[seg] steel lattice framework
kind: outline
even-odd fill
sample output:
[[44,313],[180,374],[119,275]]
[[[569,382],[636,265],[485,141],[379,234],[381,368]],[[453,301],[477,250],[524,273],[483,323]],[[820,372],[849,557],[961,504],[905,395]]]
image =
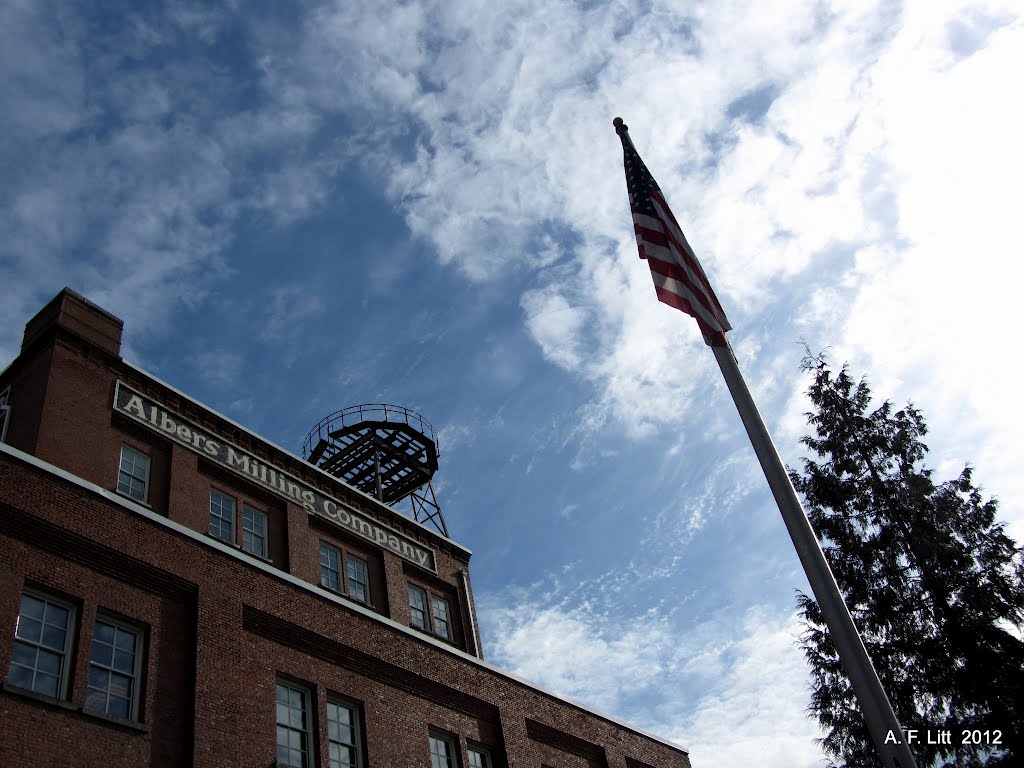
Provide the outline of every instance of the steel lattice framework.
[[362,404],[337,411],[325,417],[307,435],[303,445],[303,454],[307,460],[348,484],[390,506],[395,506],[405,499],[410,501],[412,518],[418,522],[431,525],[445,536],[449,535],[432,483],[432,478],[438,467],[439,451],[433,425],[419,414],[405,407],[387,404]]

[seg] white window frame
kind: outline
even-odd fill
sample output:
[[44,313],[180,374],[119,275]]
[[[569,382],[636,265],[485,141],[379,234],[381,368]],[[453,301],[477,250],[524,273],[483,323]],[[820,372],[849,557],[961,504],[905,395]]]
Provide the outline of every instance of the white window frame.
[[[423,588],[411,583],[407,583],[410,609],[410,625],[415,628],[421,629],[427,631],[431,630],[428,606],[429,599],[426,590]],[[420,595],[420,606],[414,605],[413,597],[414,593]],[[421,623],[417,623],[416,618],[417,612],[421,614],[423,618]]]
[[[34,686],[38,666],[33,666],[33,687],[25,688],[10,682],[11,672],[15,664],[13,648],[19,644],[35,649],[37,665],[39,650],[59,656],[59,669],[56,699],[67,700],[70,678],[70,669],[77,624],[77,610],[75,605],[68,601],[31,588],[25,588],[22,592],[15,628],[11,662],[6,679],[10,685],[43,696],[51,695],[37,690]],[[64,644],[62,650],[42,644],[42,637],[37,641],[17,636],[21,626],[23,610],[23,601],[26,596],[44,602],[43,621],[45,627],[46,605],[51,604],[67,611],[67,624],[64,629],[65,633]],[[17,664],[21,667],[28,668],[25,664]]]
[[[328,768],[342,768],[348,766],[355,766],[359,768],[363,767],[361,719],[359,707],[356,703],[341,697],[329,694],[327,698],[327,710],[326,714],[328,745]],[[332,718],[332,707],[344,709],[349,713],[350,721],[350,726],[345,726],[338,720]],[[335,726],[339,729],[338,733],[340,737],[340,729],[346,727],[351,728],[351,741],[347,742],[340,738],[336,739],[331,726]],[[353,762],[345,763],[335,757],[335,745],[342,750],[350,750],[349,754],[354,756]]]
[[478,745],[471,744],[467,745],[468,768],[494,768],[494,765],[490,750]]
[[[453,635],[451,621],[451,611],[449,601],[444,597],[434,594],[430,594],[430,611],[434,634],[447,640],[453,640]],[[438,617],[437,610],[439,606],[443,606],[444,618]],[[442,632],[440,627],[443,623],[444,631]]]
[[[369,568],[367,560],[361,557],[345,552],[345,568],[346,592],[351,599],[364,604],[370,604],[370,593]],[[355,561],[362,569],[363,580],[359,581],[353,578],[352,571],[352,565]],[[363,597],[361,598],[355,595],[351,585],[353,581],[362,585],[363,589]]]
[[[241,536],[240,545],[243,550],[264,559],[268,559],[268,537],[269,519],[267,513],[250,504],[243,502],[241,506]],[[262,520],[262,535],[247,527],[246,513],[251,513],[254,520]],[[260,551],[255,551],[246,546],[247,534],[254,538],[260,538]]]
[[431,761],[431,768],[458,768],[458,738],[452,734],[438,731],[432,729],[429,733],[429,745]]
[[[354,601],[368,606],[372,605],[371,598],[369,564],[367,558],[353,553],[342,547],[320,540],[320,585],[338,594],[342,594]],[[353,563],[358,563],[362,570],[363,581],[359,581],[353,578],[352,569]],[[353,581],[363,586],[364,598],[356,597],[352,586]],[[325,579],[325,574],[331,574],[336,577],[337,585],[332,585],[329,579]],[[336,563],[336,568],[332,567],[331,563]],[[325,564],[325,557],[329,561]]]
[[[455,636],[452,617],[451,600],[446,596],[410,581],[407,584],[409,596],[410,614],[410,626],[432,634],[444,640],[451,642],[455,642]],[[437,616],[439,606],[443,606],[444,617]],[[423,615],[422,623],[417,623],[416,617],[418,613]],[[414,594],[420,598],[420,604],[416,605],[413,598]]]
[[[285,680],[277,679],[275,689],[275,714],[276,732],[275,741],[276,745],[275,760],[275,765],[280,767],[309,768],[314,764],[311,748],[313,743],[311,722],[313,718],[311,703],[313,699],[310,688]],[[299,750],[301,759],[297,766],[292,760],[290,754],[287,762],[282,762],[278,759],[281,746],[281,738],[282,730],[287,733],[299,733],[301,742]],[[297,693],[301,696],[300,708],[302,727],[296,727],[291,724],[290,713],[295,710],[291,705],[291,696],[287,703],[281,703],[280,698],[282,689],[291,693]],[[288,722],[281,723],[281,706],[285,706],[289,714]],[[293,748],[289,745],[284,745],[290,752]]]
[[[343,573],[344,563],[342,551],[337,547],[321,540],[320,543],[320,558],[321,572],[320,585],[334,592],[342,593],[344,589],[344,577]],[[329,579],[325,582],[325,571],[330,574],[335,574],[337,577],[337,586],[333,586],[329,583]],[[336,560],[337,568],[331,568],[331,554],[336,555]],[[324,563],[324,555],[327,554],[328,563]]]
[[[128,714],[124,719],[140,721],[141,699],[142,663],[145,645],[145,632],[142,627],[109,615],[103,612],[98,612],[94,623],[90,647],[89,666],[90,675],[94,668],[104,672],[130,678],[130,684]],[[97,662],[94,657],[94,651],[97,640],[98,629],[100,624],[111,627],[115,630],[113,650],[117,651],[117,632],[133,635],[135,639],[134,646],[134,656],[131,674],[115,667],[112,660],[110,666]],[[110,685],[106,689],[106,700],[103,708],[91,706],[89,702],[91,690],[102,690],[87,681],[86,697],[83,709],[113,717],[121,718],[121,716],[112,714],[108,711],[110,694]]]
[[[209,516],[208,535],[217,540],[231,545],[235,544],[236,519],[238,512],[238,505],[237,500],[233,495],[228,494],[216,487],[211,487],[209,498]],[[230,516],[214,513],[214,498],[215,494],[225,500],[230,501]],[[223,529],[223,520],[230,524],[230,536],[226,538],[214,532],[212,523],[215,516],[221,522],[218,528]],[[222,512],[224,508],[224,503],[219,503],[218,507]]]
[[[150,483],[150,475],[152,460],[150,455],[127,443],[123,443],[119,457],[118,474],[116,489],[118,493],[130,499],[148,504]],[[137,466],[136,458],[144,458],[144,470],[142,478],[124,469],[124,463],[126,456],[126,451],[130,451],[133,455],[131,459],[133,467]],[[141,481],[143,486],[141,499],[132,492],[132,481]],[[122,490],[122,476],[127,476],[128,480],[125,484],[126,489]]]
[[11,408],[9,404],[10,385],[0,395],[0,443],[6,443],[7,434],[11,413]]

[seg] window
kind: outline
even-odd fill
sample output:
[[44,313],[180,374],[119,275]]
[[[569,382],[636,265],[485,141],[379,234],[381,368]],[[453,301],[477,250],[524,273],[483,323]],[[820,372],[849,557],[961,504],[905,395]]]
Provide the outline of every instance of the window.
[[410,622],[411,626],[430,632],[447,640],[454,640],[454,635],[452,629],[448,599],[429,592],[423,588],[409,583],[408,588],[410,607]]
[[247,505],[243,505],[242,549],[263,558],[267,557],[266,544],[267,518],[265,513]]
[[493,764],[489,752],[483,748],[470,746],[467,751],[469,768],[493,768]]
[[320,547],[321,577],[321,585],[337,592],[343,592],[340,567],[341,555],[339,550],[331,546],[321,542]]
[[138,711],[139,705],[138,685],[141,663],[141,634],[139,630],[110,619],[98,618],[95,625],[92,643],[85,708],[125,719],[139,719]]
[[10,386],[0,394],[0,442],[6,442],[7,429],[10,419],[10,414],[11,410],[9,404]]
[[455,756],[456,752],[454,737],[431,734],[429,740],[431,759],[431,768],[456,768]]
[[368,572],[367,565],[365,561],[349,553],[346,558],[348,585],[348,594],[355,600],[365,603],[369,602],[368,577]]
[[309,751],[309,738],[308,713],[309,695],[307,690],[288,683],[278,682],[276,688],[277,754],[277,766],[293,768],[306,768],[310,764]]
[[359,729],[358,712],[355,706],[338,700],[328,699],[327,706],[328,739],[329,753],[329,768],[354,768],[360,765],[358,737]]
[[[346,594],[354,600],[368,604],[370,600],[368,569],[367,563],[364,559],[321,541],[320,545],[321,585],[340,593]],[[344,576],[342,570],[342,561],[345,565]]]
[[22,594],[20,610],[16,624],[12,660],[7,679],[7,684],[57,698],[66,698],[74,614],[73,606],[51,598],[26,592]]
[[226,495],[215,489],[211,489],[210,496],[210,508],[209,531],[210,535],[231,544],[234,544],[234,535],[235,501],[233,497]]
[[150,461],[150,457],[127,445],[122,445],[117,486],[117,492],[139,501],[147,501]]
[[423,589],[409,584],[408,591],[410,604],[411,620],[411,626],[422,629],[428,629],[426,609],[426,595]]
[[434,623],[434,633],[446,639],[452,639],[449,616],[448,602],[443,598],[433,595],[431,597],[432,612]]
[[[234,496],[211,487],[210,500],[209,535],[231,545],[239,547],[244,551],[264,559],[269,559],[268,536],[268,514],[246,502],[240,504]],[[238,538],[236,538],[236,511],[241,509],[240,519],[237,523]]]

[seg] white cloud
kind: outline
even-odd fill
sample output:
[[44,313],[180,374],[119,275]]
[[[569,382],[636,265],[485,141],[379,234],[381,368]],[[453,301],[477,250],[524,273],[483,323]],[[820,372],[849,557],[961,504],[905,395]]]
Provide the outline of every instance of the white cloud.
[[[241,375],[243,362],[242,357],[235,351],[223,349],[219,350],[208,350],[192,356],[191,364],[201,377],[218,390],[236,391],[242,379]],[[232,407],[239,405],[242,401],[237,401]]]
[[696,624],[653,610],[638,613],[626,609],[610,615],[586,599],[596,584],[572,598],[552,601],[553,594],[506,593],[503,597],[480,596],[481,624],[487,635],[487,654],[496,663],[537,684],[663,736],[690,750],[693,764],[708,768],[755,764],[776,768],[810,768],[824,762],[815,740],[821,735],[807,716],[807,669],[795,641],[800,627],[794,614],[772,615],[760,608],[751,608],[738,616],[723,608],[712,619]]
[[310,291],[309,287],[301,284],[291,284],[276,288],[272,291],[270,302],[265,309],[265,317],[260,336],[265,340],[294,342],[296,338],[295,334],[306,320],[324,312],[325,308],[319,298]]
[[[900,401],[911,398],[924,410],[932,431],[930,445],[953,466],[976,461],[981,481],[992,478],[1001,497],[1018,498],[1024,491],[1014,437],[1024,431],[1024,408],[1016,391],[1016,362],[1013,354],[1019,253],[1015,201],[1024,163],[1018,140],[1024,133],[1024,109],[1019,99],[1008,98],[999,83],[1011,72],[1024,68],[1023,23],[1018,10],[1015,22],[978,27],[978,18],[1007,18],[1010,8],[963,8],[950,4],[943,13],[913,5],[905,29],[878,66],[876,131],[883,137],[888,179],[897,206],[899,247],[860,265],[858,276],[861,287],[849,311],[840,355],[875,373],[876,392]],[[1016,505],[1003,510],[1012,517],[1016,539],[1024,535],[1024,512]],[[974,23],[968,58],[957,58],[965,46],[963,25]]]
[[674,640],[666,628],[645,623],[617,634],[623,628],[620,624],[611,631],[600,629],[601,622],[581,612],[566,612],[556,607],[519,606],[501,611],[490,611],[487,617],[489,632],[499,639],[490,649],[492,657],[518,674],[566,696],[591,703],[596,708],[607,711],[619,710],[621,698],[628,692],[649,688],[665,676],[663,666]]
[[545,356],[553,362],[569,370],[574,370],[581,364],[584,342],[583,333],[586,319],[584,311],[578,307],[571,306],[564,296],[554,286],[542,291],[529,291],[523,295],[521,302],[526,315],[527,329],[540,346]]
[[768,768],[817,768],[826,762],[814,740],[822,735],[806,714],[807,691],[806,666],[794,644],[800,625],[795,616],[777,617],[752,609],[744,617],[740,639],[731,650],[734,660],[709,690],[703,691],[694,713],[687,723],[687,731],[693,734],[688,744],[693,762],[702,768],[729,768],[740,765],[756,765]]

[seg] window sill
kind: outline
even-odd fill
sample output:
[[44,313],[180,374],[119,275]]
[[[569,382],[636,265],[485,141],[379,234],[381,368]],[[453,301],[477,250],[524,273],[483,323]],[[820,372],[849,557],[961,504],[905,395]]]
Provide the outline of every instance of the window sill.
[[116,493],[120,496],[153,512],[153,507],[149,502],[140,500],[128,494],[124,493],[120,491],[115,488],[114,491]]
[[222,539],[207,532],[205,535],[210,539],[224,545],[232,548],[245,555],[256,559],[270,565],[274,565],[273,560],[265,556],[251,552],[245,549],[239,544]]
[[437,634],[429,629],[410,624],[409,627],[429,637],[452,646],[453,647],[461,650],[460,646],[452,639],[442,635]]
[[273,561],[269,558],[265,556],[254,553],[244,549],[239,545],[233,545],[241,552],[244,554],[271,565],[273,565]]
[[105,723],[125,728],[134,731],[147,734],[150,730],[148,724],[111,715],[82,707],[76,711],[87,717],[101,721]]
[[370,602],[362,601],[358,600],[343,592],[338,591],[322,583],[318,585],[333,594],[340,596],[353,603],[377,612],[376,606]]
[[12,685],[5,681],[0,688],[9,695],[74,713],[112,725],[118,726],[141,733],[148,733],[150,729],[147,724],[110,715],[81,707],[77,707],[69,701]]
[[28,699],[70,711],[76,711],[76,707],[67,700],[57,698],[31,690],[12,685],[4,681],[2,685],[2,690],[12,695]]

